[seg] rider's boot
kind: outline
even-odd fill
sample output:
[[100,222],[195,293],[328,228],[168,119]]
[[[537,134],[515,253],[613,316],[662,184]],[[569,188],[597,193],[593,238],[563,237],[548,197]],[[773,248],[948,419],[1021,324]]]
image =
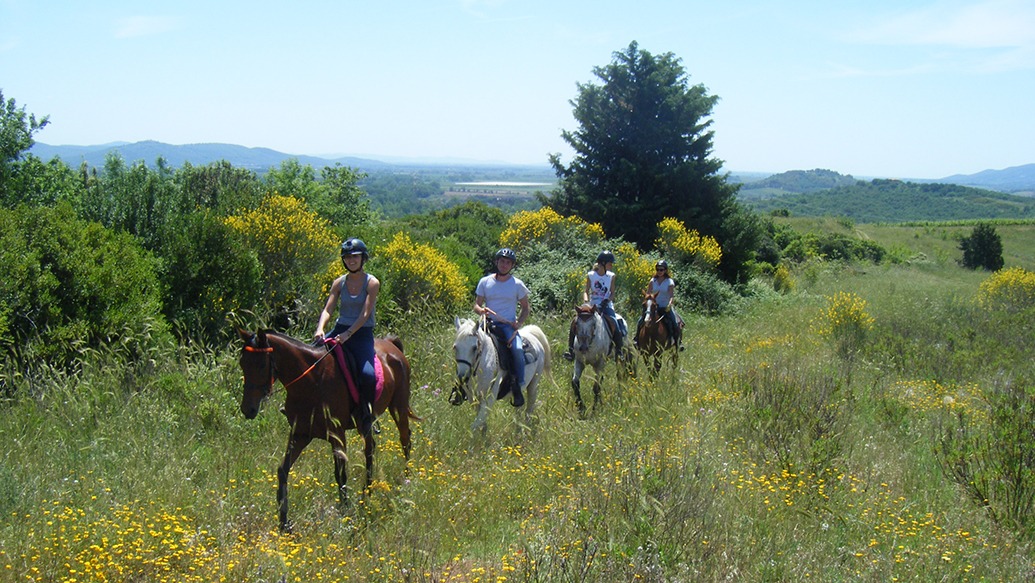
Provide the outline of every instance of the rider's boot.
[[361,384],[359,388],[360,396],[360,410],[359,414],[360,428],[360,432],[364,435],[370,435],[372,431],[375,418],[373,411],[373,404],[376,388]]
[[520,407],[524,405],[525,401],[520,384],[519,384],[515,378],[513,381],[513,386],[512,390],[513,394],[513,398],[512,405],[515,407]]
[[574,318],[571,323],[569,334],[568,345],[567,351],[561,355],[563,358],[569,361],[574,361],[574,352],[573,348],[575,333],[576,323]]

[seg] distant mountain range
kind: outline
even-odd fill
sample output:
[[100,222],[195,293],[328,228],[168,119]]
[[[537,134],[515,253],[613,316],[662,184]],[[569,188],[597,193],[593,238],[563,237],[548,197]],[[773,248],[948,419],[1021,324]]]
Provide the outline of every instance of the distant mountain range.
[[[292,158],[316,168],[338,164],[366,171],[374,171],[411,166],[443,165],[448,166],[519,166],[506,164],[442,158],[413,160],[385,157],[325,157],[287,154],[266,148],[251,148],[237,145],[216,143],[175,145],[154,141],[120,142],[89,146],[35,144],[29,152],[47,161],[56,157],[75,168],[84,163],[94,167],[103,167],[108,154],[117,153],[128,163],[143,162],[152,166],[160,156],[172,167],[182,166],[186,162],[200,166],[223,160],[235,166],[262,172],[280,165],[284,160]],[[741,194],[744,198],[755,199],[790,193],[806,193],[845,186],[855,181],[854,177],[829,170],[795,170],[773,175],[754,172],[732,172],[732,180],[743,184]],[[936,180],[906,179],[912,182],[955,184],[1027,196],[1035,196],[1035,163],[998,170],[986,170],[972,175],[955,175]]]
[[[318,156],[289,154],[266,148],[253,148],[232,144],[212,143],[177,145],[153,141],[131,142],[119,142],[88,146],[35,144],[29,152],[45,161],[58,157],[69,166],[76,167],[84,163],[92,167],[103,167],[109,154],[116,153],[127,163],[143,162],[153,166],[160,156],[172,167],[177,168],[188,162],[195,166],[202,166],[224,160],[236,167],[245,168],[261,173],[281,165],[284,160],[293,159],[317,169],[338,164],[366,171],[424,166],[471,167],[526,167],[521,165],[441,157],[437,158],[424,158],[337,156]],[[544,162],[542,168],[549,168]]]

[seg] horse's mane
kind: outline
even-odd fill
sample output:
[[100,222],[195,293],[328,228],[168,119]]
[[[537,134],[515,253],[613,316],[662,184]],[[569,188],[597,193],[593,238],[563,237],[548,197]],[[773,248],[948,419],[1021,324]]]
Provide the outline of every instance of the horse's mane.
[[477,323],[473,320],[467,318],[459,319],[458,332],[465,334],[475,334],[477,327]]
[[[282,339],[296,347],[301,348],[305,348],[314,351],[316,347],[312,344],[298,339],[272,329],[266,329],[261,331],[268,336],[273,336]],[[383,339],[395,345],[400,351],[404,351],[402,339],[394,334],[389,334],[383,337]]]
[[314,346],[311,344],[272,329],[267,329],[260,331],[267,336],[273,336],[282,339],[295,347],[313,350]]

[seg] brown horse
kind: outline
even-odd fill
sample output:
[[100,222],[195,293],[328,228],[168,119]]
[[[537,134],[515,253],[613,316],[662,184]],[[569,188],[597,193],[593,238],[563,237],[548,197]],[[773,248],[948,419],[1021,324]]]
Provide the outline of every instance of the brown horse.
[[659,309],[657,305],[657,294],[644,293],[643,302],[643,323],[637,333],[637,342],[638,348],[650,370],[651,379],[657,378],[660,371],[663,352],[672,348],[672,355],[673,365],[678,364],[678,348],[674,339],[670,337],[669,332],[662,320],[664,315],[659,313]]
[[[353,415],[355,405],[346,387],[346,383],[333,354],[326,348],[312,346],[274,331],[249,332],[238,330],[243,346],[239,362],[244,374],[244,389],[240,409],[247,419],[256,418],[262,402],[272,393],[274,382],[279,380],[285,389],[286,395],[283,410],[291,427],[286,453],[278,471],[277,497],[281,531],[291,531],[291,524],[288,520],[287,481],[290,469],[306,446],[314,439],[324,439],[332,445],[340,507],[347,503],[346,486],[347,480],[346,431],[358,427]],[[389,410],[398,429],[404,457],[408,460],[411,447],[410,419],[420,420],[410,410],[410,366],[403,353],[401,340],[394,337],[375,339],[375,350],[383,371],[383,389],[374,406],[375,416]],[[374,437],[373,432],[363,436],[365,445],[366,487],[370,486],[373,477]]]

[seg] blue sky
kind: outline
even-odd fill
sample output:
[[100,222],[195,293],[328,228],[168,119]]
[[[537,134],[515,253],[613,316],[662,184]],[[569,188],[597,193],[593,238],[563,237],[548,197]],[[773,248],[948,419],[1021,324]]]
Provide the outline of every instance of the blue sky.
[[632,41],[653,54],[671,52],[681,60],[692,84],[701,84],[720,99],[712,113],[715,155],[726,162],[725,170],[771,172],[819,167],[861,177],[934,178],[1035,163],[1035,1],[1030,0],[616,1],[464,0],[208,1],[120,1],[0,0],[0,92],[31,113],[50,116],[51,124],[36,136],[38,142],[59,145],[86,145],[151,139],[176,144],[219,142],[271,148],[292,154],[430,157],[545,164],[549,152],[572,158],[560,132],[577,128],[571,114],[577,83],[596,82],[592,68],[605,65]]

